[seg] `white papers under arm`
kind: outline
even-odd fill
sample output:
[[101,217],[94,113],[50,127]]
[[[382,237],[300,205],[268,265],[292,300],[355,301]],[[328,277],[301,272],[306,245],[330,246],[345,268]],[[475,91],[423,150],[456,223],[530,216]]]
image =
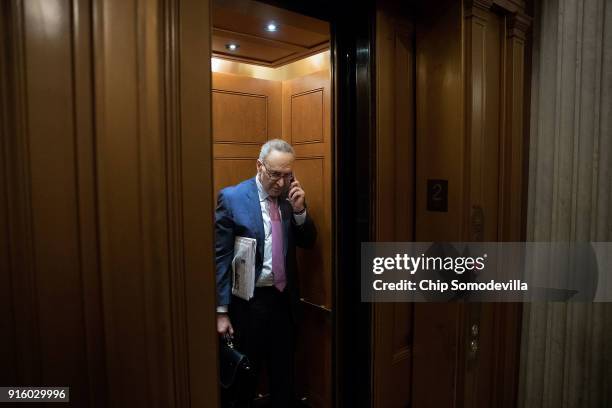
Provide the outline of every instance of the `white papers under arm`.
[[252,238],[242,237],[235,237],[234,256],[232,263],[232,294],[245,300],[250,300],[253,296],[255,281],[255,266],[256,240]]

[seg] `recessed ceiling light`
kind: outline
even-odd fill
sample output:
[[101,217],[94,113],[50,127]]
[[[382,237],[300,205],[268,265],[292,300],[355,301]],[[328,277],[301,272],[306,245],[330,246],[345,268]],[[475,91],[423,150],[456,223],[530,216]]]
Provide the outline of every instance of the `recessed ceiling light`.
[[239,47],[239,45],[235,43],[229,43],[224,47],[230,51],[234,51],[238,49]]
[[278,28],[278,26],[274,23],[270,23],[266,26],[266,30],[269,32],[276,32]]

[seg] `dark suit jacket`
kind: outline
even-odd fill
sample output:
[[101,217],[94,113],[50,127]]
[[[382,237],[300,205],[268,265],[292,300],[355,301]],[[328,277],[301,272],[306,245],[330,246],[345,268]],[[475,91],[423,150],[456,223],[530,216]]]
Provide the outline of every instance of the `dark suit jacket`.
[[[234,241],[236,236],[250,237],[257,239],[256,264],[256,282],[262,271],[264,247],[264,228],[257,186],[255,178],[251,178],[239,184],[220,190],[215,216],[216,236],[215,246],[216,259],[217,305],[229,305],[230,311],[232,301],[237,298],[231,296],[232,277],[231,264],[234,254]],[[296,246],[307,248],[313,247],[316,237],[316,229],[311,218],[307,215],[304,223],[299,226],[295,223],[291,204],[285,200],[278,200],[282,218],[286,276],[287,282],[285,290],[289,291],[292,303],[292,315],[296,321],[299,317],[299,305],[298,278],[296,256]]]

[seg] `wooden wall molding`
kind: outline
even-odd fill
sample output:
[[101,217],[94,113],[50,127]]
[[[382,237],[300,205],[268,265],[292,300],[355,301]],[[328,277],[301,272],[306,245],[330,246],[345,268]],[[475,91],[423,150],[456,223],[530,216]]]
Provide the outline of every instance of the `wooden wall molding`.
[[296,52],[286,57],[277,60],[272,63],[246,57],[241,57],[227,53],[213,53],[214,57],[226,60],[246,63],[254,65],[272,68],[279,68],[302,59],[325,51],[330,48],[330,43],[326,41],[311,48],[303,52]]
[[[217,72],[213,72],[213,125],[214,149],[215,155],[233,154],[233,146],[243,146],[243,152],[247,155],[252,155],[257,147],[261,146],[267,140],[281,137],[281,121],[282,109],[281,104],[282,86],[280,81],[275,81]],[[218,98],[222,95],[233,95],[259,99],[258,103],[263,103],[264,109],[259,105],[255,107],[248,104],[242,105],[229,112]],[[235,125],[231,134],[227,133],[222,139],[218,134],[220,123],[229,120],[243,120],[229,125]],[[262,130],[255,135],[248,133],[247,117],[252,119],[253,125]],[[244,119],[227,117],[231,115],[245,115]]]
[[[258,127],[260,119],[263,120],[265,128],[265,136],[257,138],[255,138],[243,131],[236,131],[235,140],[218,140],[218,136],[214,135],[214,145],[216,146],[222,143],[229,142],[251,143],[253,146],[263,144],[266,140],[282,137],[281,124],[282,108],[281,104],[282,90],[282,81],[267,80],[240,75],[236,75],[219,72],[213,72],[212,77],[214,94],[213,99],[223,94],[257,98],[265,104],[265,117],[258,119]],[[213,120],[219,120],[218,116],[222,116],[225,108],[221,105],[213,103]],[[239,109],[235,109],[234,115],[255,115],[256,112],[246,110],[249,106],[243,106]],[[253,116],[254,120],[260,116]],[[216,132],[215,127],[212,132]]]
[[494,0],[494,4],[498,7],[505,13],[515,13],[521,11],[525,11],[525,0]]
[[212,92],[215,93],[231,94],[235,95],[253,97],[259,98],[268,99],[267,95],[242,92],[228,90],[218,89],[212,89]]
[[298,53],[310,50],[308,49],[310,48],[289,42],[245,33],[237,32],[232,30],[217,28],[212,28],[213,35],[218,36],[234,38],[238,41],[244,40],[247,41],[256,42],[260,44],[268,45]]
[[[239,97],[260,99],[264,106],[264,111],[265,111],[263,119],[265,126],[263,130],[263,140],[259,140],[251,142],[236,140],[226,140],[215,134],[216,125],[214,123],[215,120],[220,120],[220,118],[214,116],[216,112],[213,108],[213,133],[214,143],[246,144],[261,145],[264,141],[269,139],[269,99],[267,95],[218,89],[213,89],[212,93],[213,100],[215,99],[215,95],[230,95]],[[218,103],[218,109],[224,108],[229,105],[233,105],[233,103],[226,103],[222,104]],[[243,118],[234,118],[235,121],[246,120]]]
[[280,67],[310,56],[317,54],[330,49],[330,42],[324,42],[313,47],[307,52],[301,54],[289,56],[278,60],[273,67]]
[[[465,103],[468,116],[466,131],[470,170],[466,175],[465,221],[464,234],[466,238],[487,241],[522,241],[521,227],[525,220],[521,213],[523,185],[526,181],[524,173],[523,141],[524,81],[524,62],[525,38],[530,20],[515,2],[495,2],[495,7],[483,12],[489,14],[484,18],[472,19],[466,15],[468,21],[472,20],[474,24],[466,26],[467,32],[466,85]],[[474,304],[467,308],[461,345],[470,339],[466,334],[474,323],[480,325],[480,364],[470,363],[471,354],[467,353],[465,367],[474,367],[465,373],[466,393],[472,387],[483,387],[489,390],[487,399],[492,406],[511,407],[516,403],[518,362],[521,307],[517,304],[489,305]],[[501,30],[497,49],[491,47],[491,43],[484,38],[497,18]],[[496,187],[496,197],[486,193],[495,187],[482,182],[487,179],[483,174],[490,175],[493,170],[499,174],[492,182]],[[498,121],[496,125],[484,132],[487,122],[496,117]],[[500,63],[498,68],[492,67],[491,62],[486,62],[489,54]],[[498,146],[485,147],[496,133]],[[497,94],[485,95],[483,90],[498,89]],[[493,101],[498,110],[489,112]],[[494,82],[484,85],[488,78],[492,78]],[[479,90],[482,95],[473,94]]]
[[[473,89],[480,89],[481,93],[488,88],[472,85],[481,82],[488,45],[483,36],[493,18],[500,17],[506,21],[502,50],[502,69],[500,103],[501,110],[500,157],[499,238],[505,240],[511,239],[520,240],[520,226],[521,222],[520,209],[520,185],[524,180],[520,167],[522,163],[522,136],[523,76],[525,37],[532,19],[523,12],[524,2],[518,0],[502,1],[493,0],[481,1],[467,1],[463,17],[470,23],[466,27],[469,36],[466,51],[470,55],[466,60],[466,69],[467,81],[473,86],[466,88],[465,100],[467,108],[477,115],[465,122],[470,132],[476,131],[475,126],[480,129],[478,146],[485,140],[484,127],[478,122],[484,120],[485,116],[480,116],[481,107],[486,109],[486,97],[473,94]],[[482,156],[477,150],[471,159],[471,167],[481,168],[480,160]],[[475,205],[482,209],[482,198],[475,203],[466,201],[466,208],[470,209]],[[466,218],[464,231],[470,231],[470,221]],[[490,227],[491,218],[487,216],[487,222]],[[474,140],[466,145],[472,148]],[[481,180],[482,177],[472,177],[473,180]],[[507,205],[507,199],[513,203]],[[508,227],[514,230],[508,233]],[[474,54],[474,49],[481,50]],[[466,214],[472,214],[469,209]]]
[[324,88],[315,88],[307,91],[295,93],[290,96],[293,98],[301,96],[312,93],[321,92],[323,92]]
[[520,11],[512,14],[508,14],[506,18],[508,26],[507,33],[508,37],[511,38],[517,37],[525,42],[527,33],[531,26],[532,18],[523,12]]
[[[527,182],[523,163],[525,159],[523,151],[524,137],[523,115],[525,103],[524,99],[525,57],[525,31],[520,30],[518,36],[515,24],[507,24],[507,38],[505,42],[504,59],[505,64],[504,71],[503,115],[502,142],[500,156],[502,181],[500,195],[500,238],[505,241],[520,241],[524,239],[522,235],[522,226],[525,222],[522,212],[523,192],[522,185]],[[521,19],[521,26],[526,29],[527,19]],[[517,22],[513,15],[508,20]]]
[[[23,2],[18,0],[2,3],[3,21],[3,36],[6,41],[2,45],[3,55],[3,70],[7,75],[3,79],[2,111],[6,120],[3,124],[3,160],[7,181],[6,185],[7,232],[10,272],[12,291],[13,325],[17,364],[16,371],[17,380],[23,384],[42,380],[42,354],[39,336],[39,326],[35,269],[35,252],[33,235],[30,160],[28,136],[27,110],[28,102],[25,71],[25,48],[23,18]],[[8,65],[8,61],[12,61],[13,65]]]
[[179,48],[173,55],[179,59],[180,75],[181,162],[178,170],[182,174],[181,197],[181,208],[184,246],[182,255],[185,267],[185,285],[175,289],[185,293],[187,356],[189,375],[189,407],[216,406],[218,402],[218,340],[216,332],[216,288],[214,268],[214,229],[210,219],[214,213],[212,161],[208,158],[213,158],[211,103],[212,78],[208,75],[202,75],[211,71],[210,44],[210,11],[210,0],[179,0],[176,42]]
[[464,14],[465,12],[468,17],[470,13],[474,12],[474,9],[479,9],[487,11],[490,10],[494,3],[494,0],[469,0],[464,3]]
[[[326,170],[326,162],[329,158],[324,155],[296,155],[296,161],[294,168],[296,175],[307,193],[307,202],[309,202],[310,214],[315,221],[319,231],[317,241],[315,245],[316,251],[305,251],[299,255],[300,264],[299,271],[302,276],[299,280],[301,295],[304,300],[313,304],[320,305],[328,310],[332,309],[331,289],[328,285],[329,281],[328,270],[326,270],[323,257],[329,255],[325,252],[323,243],[327,241],[327,237],[323,236],[329,221],[326,208],[329,204],[329,199],[327,191],[327,185],[322,181],[330,178]],[[309,166],[308,173],[301,170],[305,166]]]
[[[415,154],[415,77],[414,21],[397,9],[399,5],[388,2],[379,2],[376,12],[376,116],[376,148],[375,187],[373,191],[374,236],[376,242],[409,241],[414,240]],[[372,325],[375,329],[372,341],[372,407],[412,406],[413,321],[414,305],[409,303],[379,303],[373,305]]]
[[0,342],[0,364],[7,368],[0,373],[0,382],[7,384],[17,377],[17,371],[18,367],[16,351],[15,315],[14,308],[15,302],[13,298],[11,242],[9,234],[9,179],[7,174],[9,161],[8,136],[14,134],[11,130],[11,115],[9,90],[13,82],[9,80],[10,67],[5,63],[10,58],[9,47],[10,30],[8,28],[8,2],[0,3],[0,232],[0,270],[4,271],[0,276],[0,332],[5,333]]
[[252,147],[254,146],[259,147],[264,144],[262,143],[257,142],[239,141],[214,141],[215,145],[224,145],[239,146]]
[[[464,184],[465,182],[463,235],[465,239],[497,240],[497,209],[498,205],[497,188],[498,161],[497,154],[499,146],[498,136],[501,110],[500,100],[501,88],[501,66],[500,55],[504,36],[500,17],[490,10],[476,9],[473,13],[465,17],[465,81],[466,85],[464,89],[465,133]],[[478,213],[482,214],[481,219],[486,218],[487,222],[481,225],[482,229],[480,233],[474,231],[472,219],[474,212],[474,208],[478,208]]]
[[[324,105],[325,107],[324,94],[324,88],[315,88],[302,92],[296,93],[291,95],[290,113],[291,117],[291,132],[290,139],[292,144],[296,145],[314,143],[323,143],[325,140],[325,112]],[[304,97],[307,95],[315,94],[320,93],[321,103],[321,133],[315,138],[296,141],[293,136],[294,132],[294,127],[295,121],[293,115],[296,113],[294,107],[294,103],[297,98]]]
[[73,0],[72,5],[73,22],[72,37],[73,48],[74,102],[77,183],[78,197],[78,213],[80,265],[82,284],[82,298],[87,354],[87,372],[89,384],[89,401],[91,407],[105,407],[108,403],[108,380],[106,370],[106,356],[102,308],[102,294],[100,282],[99,231],[97,216],[97,205],[95,149],[95,132],[92,71],[93,66],[91,41],[93,28],[91,16],[92,10],[91,2],[84,0]]
[[229,156],[216,156],[215,155],[214,160],[244,160],[253,161],[253,163],[255,159],[251,157],[230,156]]
[[166,0],[163,4],[163,17],[162,23],[164,52],[163,103],[165,115],[164,120],[166,136],[165,150],[167,178],[168,232],[169,239],[168,254],[170,301],[170,316],[172,331],[173,367],[175,382],[175,397],[174,404],[178,407],[190,406],[189,383],[189,357],[187,319],[187,298],[185,288],[187,282],[185,260],[183,256],[185,250],[183,220],[181,156],[181,127],[180,60],[179,56],[180,44],[178,40],[180,33],[179,0]]

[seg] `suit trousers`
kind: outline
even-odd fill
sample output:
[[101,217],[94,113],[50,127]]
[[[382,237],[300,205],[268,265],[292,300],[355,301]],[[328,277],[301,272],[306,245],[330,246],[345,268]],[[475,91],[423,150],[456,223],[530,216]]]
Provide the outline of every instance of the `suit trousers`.
[[230,307],[230,317],[234,331],[234,340],[238,349],[246,354],[253,366],[254,374],[253,379],[248,397],[249,401],[241,401],[240,406],[248,407],[255,396],[257,386],[263,366],[267,369],[272,407],[277,408],[285,408],[292,407],[294,403],[294,375],[295,331],[291,315],[289,294],[287,289],[281,292],[273,286],[255,288],[254,297],[249,301],[233,297]]

